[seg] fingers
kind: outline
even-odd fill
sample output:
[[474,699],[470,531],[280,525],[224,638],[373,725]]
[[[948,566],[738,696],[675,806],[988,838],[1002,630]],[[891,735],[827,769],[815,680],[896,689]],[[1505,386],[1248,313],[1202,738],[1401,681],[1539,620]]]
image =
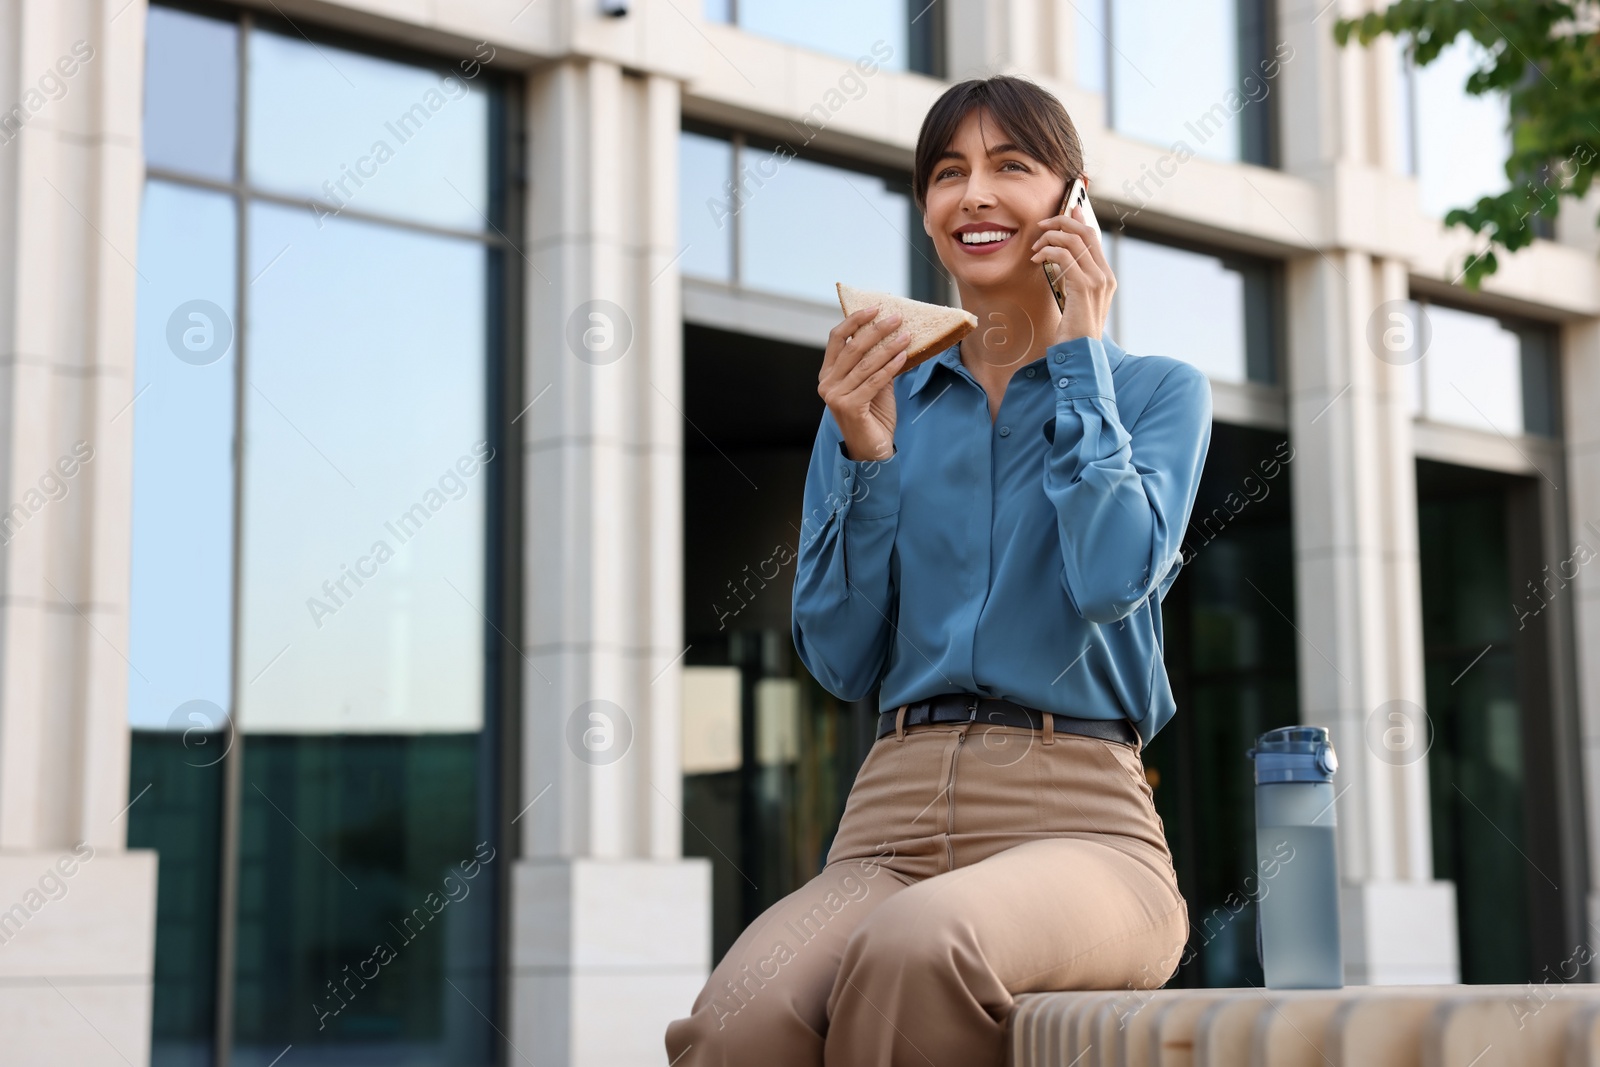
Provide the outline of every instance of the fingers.
[[[870,349],[843,376],[838,386],[844,395],[851,395],[861,388],[862,384],[871,381],[881,371],[893,364],[909,348],[910,340],[909,331],[893,337],[886,343]],[[875,395],[878,388],[874,388],[868,396]]]
[[1104,266],[1094,256],[1091,242],[1073,232],[1061,230],[1053,230],[1045,233],[1039,240],[1032,261],[1039,264],[1047,260],[1057,263],[1079,284],[1097,288],[1108,283],[1113,276],[1108,265]]
[[819,381],[826,375],[852,335],[858,332],[871,321],[878,311],[878,307],[874,306],[860,309],[846,316],[830,330]]
[[818,381],[825,381],[831,375],[838,376],[847,375],[865,353],[869,352],[885,338],[890,336],[901,326],[901,316],[891,313],[878,322],[871,321],[871,316],[878,309],[864,309],[845,319],[830,332],[830,343]]
[[[1058,232],[1075,234],[1083,240],[1097,266],[1108,276],[1113,276],[1109,263],[1105,256],[1099,231],[1077,216],[1055,216],[1042,222],[1045,232],[1039,241],[1034,242],[1036,251],[1051,233]],[[1074,208],[1074,212],[1081,216],[1082,206]]]

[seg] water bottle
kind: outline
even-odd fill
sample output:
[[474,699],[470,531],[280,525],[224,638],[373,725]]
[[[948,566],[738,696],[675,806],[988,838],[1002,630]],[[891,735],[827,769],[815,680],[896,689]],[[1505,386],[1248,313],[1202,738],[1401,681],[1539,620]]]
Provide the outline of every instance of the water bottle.
[[1246,753],[1254,762],[1256,806],[1256,845],[1261,893],[1257,903],[1257,948],[1268,989],[1337,989],[1343,986],[1333,782],[1337,761],[1325,726],[1292,726],[1268,731]]

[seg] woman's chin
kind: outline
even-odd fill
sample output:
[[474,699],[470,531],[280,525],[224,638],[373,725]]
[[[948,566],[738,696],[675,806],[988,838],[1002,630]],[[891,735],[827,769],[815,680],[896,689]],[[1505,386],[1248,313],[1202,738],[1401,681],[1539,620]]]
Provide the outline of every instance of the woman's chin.
[[[960,287],[982,292],[996,292],[1015,289],[1022,284],[1023,277],[1014,265],[1005,268],[999,264],[980,264],[969,263],[958,265],[962,268],[950,272]],[[1035,270],[1039,269],[1029,264]]]

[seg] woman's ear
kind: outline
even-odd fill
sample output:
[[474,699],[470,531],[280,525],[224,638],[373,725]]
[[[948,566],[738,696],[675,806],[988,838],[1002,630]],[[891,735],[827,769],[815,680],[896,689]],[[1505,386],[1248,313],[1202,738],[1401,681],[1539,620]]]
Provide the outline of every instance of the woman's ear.
[[928,220],[928,216],[925,209],[922,213],[922,221],[925,233],[930,237],[933,235]]

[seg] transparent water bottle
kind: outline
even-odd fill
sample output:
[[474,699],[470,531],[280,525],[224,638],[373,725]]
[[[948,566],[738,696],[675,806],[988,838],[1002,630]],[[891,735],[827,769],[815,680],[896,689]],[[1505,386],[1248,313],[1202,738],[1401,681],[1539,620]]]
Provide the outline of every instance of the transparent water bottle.
[[1292,726],[1266,732],[1246,754],[1254,761],[1256,808],[1256,844],[1261,894],[1257,903],[1257,948],[1268,989],[1333,989],[1343,987],[1333,777],[1338,763],[1325,726]]

